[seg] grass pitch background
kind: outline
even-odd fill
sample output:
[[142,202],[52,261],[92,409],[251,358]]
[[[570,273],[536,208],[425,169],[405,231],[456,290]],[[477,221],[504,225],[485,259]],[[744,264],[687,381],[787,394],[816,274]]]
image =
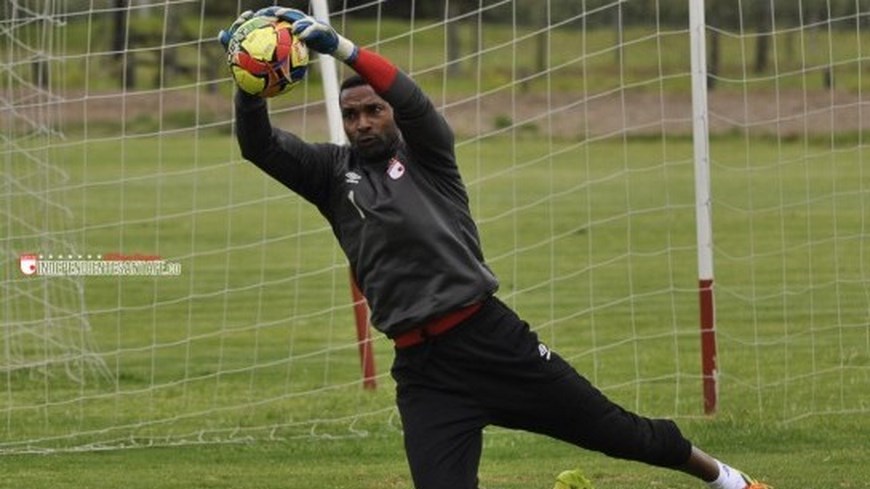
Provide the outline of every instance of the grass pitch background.
[[[862,487],[870,474],[857,462],[867,455],[867,342],[863,220],[870,210],[863,188],[870,188],[860,145],[830,157],[814,157],[824,146],[729,137],[714,139],[714,196],[721,196],[715,215],[721,409],[714,419],[701,418],[690,140],[679,138],[587,143],[498,138],[458,147],[487,257],[502,281],[501,293],[538,329],[541,336],[616,400],[645,414],[675,416],[699,445],[785,487]],[[48,437],[48,446],[87,444],[134,447],[187,443],[191,446],[3,458],[0,487],[312,487],[409,487],[388,371],[391,346],[379,336],[375,344],[380,386],[376,392],[362,391],[343,262],[329,230],[316,211],[242,161],[225,162],[237,149],[229,135],[184,135],[69,143],[55,154],[70,177],[62,189],[83,250],[152,253],[183,264],[180,278],[85,278],[84,296],[93,342],[112,375],[76,384],[62,373],[20,370],[4,375],[5,440]],[[495,429],[488,433],[481,475],[483,487],[548,487],[558,470],[582,466],[600,487],[695,487],[684,477],[587,453],[539,437]],[[743,159],[748,145],[753,153],[751,165]],[[211,441],[229,441],[229,446],[207,446]]]

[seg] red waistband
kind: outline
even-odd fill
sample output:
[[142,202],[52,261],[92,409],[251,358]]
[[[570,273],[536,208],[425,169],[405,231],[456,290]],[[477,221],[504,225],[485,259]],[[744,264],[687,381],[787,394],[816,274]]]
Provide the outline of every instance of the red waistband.
[[483,303],[475,303],[442,316],[431,321],[423,326],[401,333],[393,339],[395,343],[396,348],[405,348],[419,344],[423,342],[428,338],[440,335],[450,330],[478,311]]

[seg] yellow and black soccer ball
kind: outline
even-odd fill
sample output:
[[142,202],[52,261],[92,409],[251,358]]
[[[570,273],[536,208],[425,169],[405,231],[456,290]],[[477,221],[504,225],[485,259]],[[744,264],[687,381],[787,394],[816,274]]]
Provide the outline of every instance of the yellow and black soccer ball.
[[293,35],[290,23],[271,17],[255,17],[242,24],[235,32],[227,45],[227,59],[232,76],[240,89],[247,93],[264,97],[271,97],[287,92],[301,82],[306,74],[309,60],[308,50],[304,43]]

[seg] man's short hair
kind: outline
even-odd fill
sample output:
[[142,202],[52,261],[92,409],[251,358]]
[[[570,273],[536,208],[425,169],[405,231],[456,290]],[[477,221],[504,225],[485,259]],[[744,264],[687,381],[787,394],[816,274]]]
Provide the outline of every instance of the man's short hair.
[[365,85],[369,85],[369,83],[359,75],[355,74],[350,76],[343,81],[340,86],[340,93],[347,89]]

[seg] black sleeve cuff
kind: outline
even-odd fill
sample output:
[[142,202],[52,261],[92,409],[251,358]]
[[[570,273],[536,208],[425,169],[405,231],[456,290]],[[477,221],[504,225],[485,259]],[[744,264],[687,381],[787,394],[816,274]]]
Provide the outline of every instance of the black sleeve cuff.
[[235,102],[237,110],[247,112],[258,109],[266,105],[266,101],[261,97],[249,94],[241,90],[236,89]]

